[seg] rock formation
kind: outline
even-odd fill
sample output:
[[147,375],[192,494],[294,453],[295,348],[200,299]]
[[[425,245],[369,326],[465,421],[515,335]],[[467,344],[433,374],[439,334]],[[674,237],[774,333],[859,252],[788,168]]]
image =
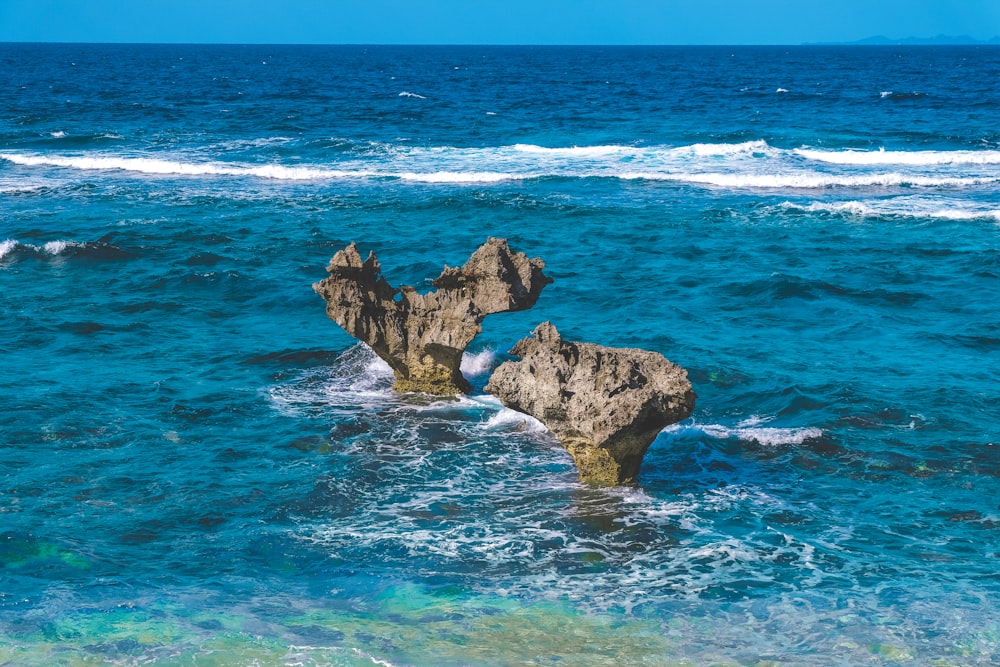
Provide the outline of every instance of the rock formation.
[[489,314],[527,309],[534,305],[542,289],[553,280],[543,274],[544,263],[539,259],[529,259],[525,254],[512,252],[504,239],[489,238],[460,269],[445,267],[441,275],[431,283],[437,290],[422,295],[410,286],[394,288],[382,277],[380,265],[373,252],[363,262],[354,243],[334,255],[327,269],[329,276],[312,287],[327,303],[326,314],[350,334],[368,344],[394,370],[396,391],[417,391],[440,395],[452,395],[471,390],[459,369],[464,349],[481,330],[481,321]]
[[611,348],[588,343],[565,342],[551,323],[545,322],[534,329],[533,336],[519,341],[509,353],[521,357],[521,361],[507,361],[495,370],[486,388],[506,406],[539,419],[557,438],[573,457],[583,482],[601,486],[624,484],[634,480],[649,446],[664,427],[688,417],[694,408],[695,396],[685,370],[657,353],[639,349]]

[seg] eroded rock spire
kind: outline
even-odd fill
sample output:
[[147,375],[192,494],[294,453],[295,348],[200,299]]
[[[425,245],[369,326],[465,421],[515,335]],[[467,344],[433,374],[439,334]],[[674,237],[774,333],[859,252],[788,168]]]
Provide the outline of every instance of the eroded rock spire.
[[334,255],[327,269],[329,276],[312,287],[327,303],[326,314],[350,334],[368,344],[394,370],[396,391],[417,391],[441,395],[450,395],[470,391],[470,386],[459,370],[463,351],[481,330],[481,323],[488,314],[524,310],[534,305],[543,288],[553,280],[543,274],[544,261],[511,251],[505,239],[489,238],[461,268],[445,267],[441,275],[432,283],[436,290],[422,295],[409,285],[395,289],[382,277],[380,265],[373,252],[363,262],[354,243]]

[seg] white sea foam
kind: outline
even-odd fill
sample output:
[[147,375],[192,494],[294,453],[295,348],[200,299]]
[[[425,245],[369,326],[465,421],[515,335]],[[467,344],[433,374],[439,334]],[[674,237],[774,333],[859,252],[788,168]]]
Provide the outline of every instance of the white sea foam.
[[766,141],[759,140],[733,144],[723,143],[700,143],[675,149],[677,151],[689,151],[698,156],[726,156],[749,155],[765,153],[773,153],[774,149],[768,145]]
[[8,194],[12,195],[25,194],[41,190],[44,186],[40,184],[26,185],[16,185],[0,184],[0,194]]
[[[89,170],[116,170],[142,174],[199,177],[233,176],[289,181],[316,181],[350,179],[383,179],[426,184],[492,184],[535,178],[609,178],[675,182],[734,189],[808,189],[882,187],[958,188],[1000,183],[1000,151],[841,151],[806,148],[780,149],[760,140],[734,143],[698,143],[680,146],[648,146],[608,145],[549,147],[527,144],[488,147],[413,146],[400,139],[397,143],[372,146],[358,144],[336,151],[333,162],[313,164],[255,164],[223,160],[226,148],[246,148],[245,143],[208,147],[212,159],[199,160],[188,156],[157,154],[130,156],[98,152],[70,155],[0,152],[0,158],[19,165]],[[285,142],[285,136],[250,141]],[[878,166],[897,164],[899,169],[877,170]]]
[[487,172],[473,172],[439,171],[440,172],[420,173],[413,172],[395,173],[388,172],[380,175],[387,177],[395,177],[401,180],[428,183],[496,183],[504,181],[517,180],[531,177],[532,176],[509,173]]
[[393,373],[390,367],[366,345],[359,343],[344,351],[330,366],[305,371],[293,382],[274,387],[269,390],[270,400],[282,412],[297,414],[315,408],[324,410],[329,406],[337,407],[346,405],[359,406],[388,403],[394,398],[391,389]]
[[515,152],[545,156],[570,157],[598,157],[627,154],[636,154],[640,150],[634,147],[618,145],[577,146],[567,147],[546,147],[530,144],[516,144],[510,147]]
[[272,165],[258,167],[246,166],[232,166],[215,163],[194,163],[146,158],[112,157],[92,157],[88,156],[64,157],[49,155],[27,155],[19,153],[2,153],[0,157],[16,164],[34,167],[39,166],[64,167],[76,169],[133,171],[148,174],[173,174],[187,176],[220,175],[242,176],[249,175],[271,178],[299,179],[324,177],[327,173],[303,168]]
[[1000,209],[972,206],[967,202],[947,200],[929,200],[905,197],[866,201],[814,202],[806,204],[784,201],[779,208],[785,211],[796,211],[808,213],[821,213],[862,218],[889,218],[893,217],[927,219],[958,220],[988,220],[1000,222]]
[[361,650],[357,648],[353,648],[354,653],[359,656],[370,660],[373,664],[380,665],[383,667],[396,667],[394,664],[380,658],[378,658]]
[[85,156],[68,157],[45,155],[30,155],[15,153],[1,153],[0,157],[16,164],[27,166],[50,166],[88,170],[119,170],[159,175],[172,175],[195,176],[205,175],[246,176],[285,180],[312,180],[350,176],[361,177],[378,175],[374,172],[358,172],[352,173],[339,170],[321,169],[306,167],[290,167],[279,165],[233,165],[222,163],[192,163],[149,158],[109,157]]
[[420,99],[426,99],[425,96],[414,93],[407,91],[403,91],[398,94],[399,97],[404,97]]
[[69,242],[59,240],[57,241],[51,241],[44,244],[42,248],[44,251],[54,256],[62,253],[70,244]]
[[494,349],[486,348],[479,352],[475,353],[464,352],[462,357],[460,369],[463,374],[468,377],[479,377],[485,375],[491,370],[496,358],[496,353]]
[[5,257],[12,252],[19,242],[13,239],[6,239],[0,243],[0,261]]
[[703,184],[738,189],[742,188],[803,189],[823,189],[835,187],[887,187],[900,186],[923,187],[966,187],[1000,182],[1000,177],[940,177],[893,173],[846,175],[811,172],[776,174],[754,173],[677,173],[627,172],[618,175],[621,179],[674,181]]
[[805,440],[821,437],[823,433],[821,429],[813,427],[769,427],[764,425],[774,419],[771,417],[752,416],[732,426],[727,426],[720,424],[699,424],[692,422],[685,422],[669,426],[662,431],[669,435],[703,434],[713,438],[724,439],[737,439],[749,442],[755,441],[763,445],[772,446],[802,444]]
[[54,138],[65,138],[67,135],[67,133],[63,131],[54,131],[49,134]]
[[793,150],[794,154],[810,160],[843,165],[900,165],[923,166],[946,165],[991,165],[1000,164],[1000,151],[994,150],[973,151],[969,150],[949,151],[888,151],[884,150],[872,151],[845,150],[835,151],[800,148]]
[[155,175],[256,177],[266,179],[298,181],[341,179],[392,178],[408,181],[431,183],[494,183],[523,178],[527,176],[511,173],[468,171],[401,172],[366,170],[346,170],[315,167],[292,167],[280,165],[247,165],[212,162],[194,163],[146,158],[100,157],[69,157],[30,155],[3,152],[0,157],[16,164],[28,166],[50,166],[88,170],[117,170]]
[[544,424],[533,417],[507,408],[501,407],[499,411],[490,416],[488,420],[482,424],[482,428],[488,430],[514,430],[532,433],[545,433],[547,429]]

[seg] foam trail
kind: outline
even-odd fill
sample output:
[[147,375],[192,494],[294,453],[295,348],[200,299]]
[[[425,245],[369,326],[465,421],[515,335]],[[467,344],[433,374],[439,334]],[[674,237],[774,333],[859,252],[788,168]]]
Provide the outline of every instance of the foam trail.
[[442,171],[441,172],[421,173],[408,172],[402,173],[386,173],[381,175],[400,178],[401,180],[428,183],[495,183],[512,180],[519,180],[525,178],[531,178],[531,176],[508,173],[486,172],[466,172]]
[[822,213],[863,218],[882,218],[889,217],[952,220],[991,220],[1000,223],[1000,209],[977,209],[969,208],[958,202],[915,201],[907,199],[901,200],[846,201],[829,203],[825,202],[814,202],[807,204],[801,204],[784,201],[779,208],[784,211],[795,211],[807,213]]
[[564,147],[545,147],[529,144],[516,144],[509,147],[513,152],[539,156],[568,157],[600,157],[620,155],[635,155],[640,153],[641,149],[629,146],[615,145],[580,146]]
[[675,151],[689,151],[697,156],[707,157],[714,156],[730,156],[764,154],[773,154],[778,152],[762,140],[758,140],[732,144],[695,144],[677,149]]
[[731,427],[717,424],[700,425],[692,422],[676,424],[667,427],[661,432],[670,435],[679,435],[690,432],[706,435],[713,438],[722,439],[734,438],[749,442],[757,442],[766,446],[793,445],[801,444],[807,440],[821,437],[823,433],[821,429],[814,427],[798,427],[786,428],[762,426],[772,418],[754,416],[742,421]]
[[407,91],[403,91],[398,94],[399,97],[404,97],[420,99],[427,99],[426,97],[418,94]]
[[840,165],[890,165],[894,164],[918,166],[953,165],[987,165],[1000,164],[1000,151],[993,150],[973,151],[887,151],[858,151],[854,150],[836,151],[827,151],[801,148],[793,150],[796,155],[811,160]]
[[[164,156],[137,157],[102,154],[67,155],[0,153],[0,158],[22,166],[45,166],[89,170],[117,170],[154,175],[251,177],[292,181],[347,179],[389,179],[428,184],[490,184],[536,178],[614,178],[628,180],[670,181],[738,189],[784,188],[799,189],[821,189],[837,187],[966,187],[1000,182],[1000,174],[990,171],[933,173],[925,168],[946,165],[1000,165],[1000,151],[900,152],[824,151],[804,148],[789,150],[771,147],[764,140],[735,143],[645,146],[604,145],[551,148],[528,144],[493,147],[413,146],[390,145],[373,157],[368,148],[343,152],[349,159],[332,164],[292,165],[210,161],[198,162]],[[873,166],[892,164],[926,169],[921,173],[909,173],[905,170],[875,173],[864,169],[841,173],[803,168],[809,162],[822,162],[850,166]]]
[[0,261],[15,249],[14,248],[18,245],[19,241],[12,239],[6,239],[0,243]]
[[148,158],[102,157],[67,157],[28,155],[13,153],[3,153],[0,157],[16,164],[27,166],[51,166],[89,170],[118,170],[158,175],[199,176],[203,175],[248,176],[284,180],[311,180],[335,178],[378,176],[375,172],[359,171],[353,172],[305,167],[289,167],[278,165],[244,166],[215,163],[189,163]]
[[1000,182],[1000,177],[936,177],[909,175],[898,173],[871,174],[851,176],[815,173],[790,174],[700,173],[669,174],[642,172],[631,172],[618,175],[621,179],[634,180],[659,180],[694,183],[732,188],[767,188],[822,189],[834,187],[884,187],[901,186],[924,187],[965,187]]
[[527,176],[512,173],[484,172],[440,171],[422,173],[361,170],[344,170],[310,167],[290,167],[279,165],[250,166],[215,163],[191,163],[145,158],[37,156],[12,153],[4,153],[0,157],[16,164],[27,166],[51,166],[89,170],[117,170],[155,175],[202,176],[250,176],[268,179],[298,181],[356,178],[395,178],[406,181],[430,183],[494,183],[523,178]]

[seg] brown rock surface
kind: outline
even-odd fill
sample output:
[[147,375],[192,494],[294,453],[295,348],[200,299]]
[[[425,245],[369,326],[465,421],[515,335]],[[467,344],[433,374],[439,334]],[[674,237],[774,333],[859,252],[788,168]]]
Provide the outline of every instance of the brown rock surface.
[[481,322],[488,314],[523,310],[533,306],[544,287],[553,280],[542,273],[544,262],[512,251],[504,239],[489,238],[460,269],[445,267],[441,275],[431,283],[437,290],[421,295],[411,285],[395,289],[382,277],[380,265],[373,252],[363,262],[354,243],[335,254],[327,268],[329,276],[312,287],[327,303],[326,314],[350,334],[368,344],[394,370],[396,391],[418,391],[440,395],[454,395],[471,389],[459,369],[464,349],[481,330]]
[[647,449],[662,429],[689,416],[695,404],[695,394],[684,369],[670,362],[659,353],[639,349],[611,348],[594,344],[563,341],[552,323],[546,322],[534,329],[533,336],[519,341],[509,353],[521,357],[521,361],[507,361],[495,370],[486,388],[507,407],[531,415],[544,423],[571,455],[584,482],[605,487],[627,483],[635,479]]

